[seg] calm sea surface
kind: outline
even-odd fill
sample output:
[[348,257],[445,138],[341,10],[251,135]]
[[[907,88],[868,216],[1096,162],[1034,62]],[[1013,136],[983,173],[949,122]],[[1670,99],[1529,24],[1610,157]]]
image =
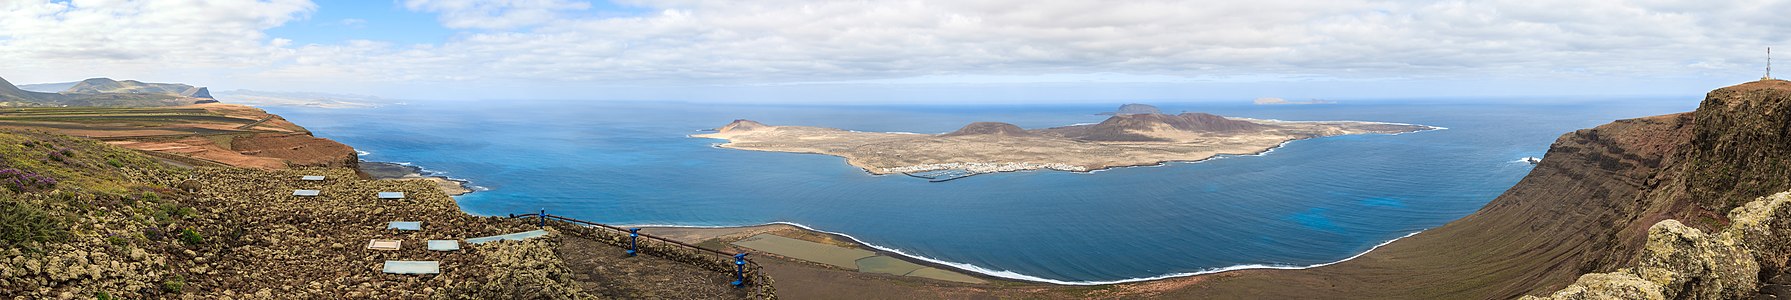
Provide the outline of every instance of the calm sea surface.
[[872,176],[832,156],[719,149],[717,140],[686,137],[742,117],[774,125],[810,125],[865,131],[942,133],[974,121],[1003,121],[1031,128],[1098,122],[1116,105],[996,106],[789,106],[551,101],[427,102],[367,109],[268,108],[316,133],[366,151],[365,160],[410,163],[490,189],[457,198],[465,211],[483,216],[541,211],[605,223],[719,226],[788,222],[848,235],[877,246],[998,276],[1064,283],[1112,282],[1245,267],[1301,267],[1347,259],[1392,239],[1440,225],[1473,212],[1522,178],[1531,167],[1516,160],[1541,154],[1563,133],[1620,119],[1691,110],[1698,99],[1688,99],[1578,102],[1570,104],[1474,104],[1459,102],[1393,102],[1306,106],[1261,106],[1205,104],[1159,104],[1166,112],[1199,111],[1231,116],[1293,120],[1357,120],[1426,124],[1449,129],[1408,134],[1343,136],[1296,141],[1267,154],[1086,173],[1034,172],[991,174],[936,184],[904,176]]

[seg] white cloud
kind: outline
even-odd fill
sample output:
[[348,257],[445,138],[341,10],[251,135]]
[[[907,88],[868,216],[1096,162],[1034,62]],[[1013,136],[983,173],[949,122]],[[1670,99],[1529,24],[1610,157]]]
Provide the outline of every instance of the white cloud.
[[355,18],[341,19],[337,23],[342,26],[354,28],[363,28],[368,21],[364,19]]
[[300,17],[316,8],[309,1],[297,0],[235,1],[101,1],[81,0],[62,2],[10,0],[0,0],[0,34],[9,38],[5,44],[0,44],[0,65],[6,65],[8,70],[26,71],[1,75],[43,80],[117,72],[139,75],[188,68],[223,68],[264,66],[277,59],[278,47],[269,44],[263,31]]
[[584,2],[561,0],[407,0],[403,2],[408,9],[439,13],[443,24],[449,28],[507,29],[530,26],[560,21],[561,11],[589,9],[591,4]]
[[626,0],[617,2],[650,12],[632,16],[598,13],[589,3],[564,0],[452,1],[406,0],[406,9],[435,13],[444,27],[463,30],[449,41],[427,46],[368,41],[296,46],[259,32],[315,9],[305,1],[204,1],[204,6],[236,6],[231,8],[196,9],[197,3],[149,1],[101,5],[78,0],[72,5],[27,1],[0,2],[0,62],[55,60],[37,67],[126,62],[183,66],[196,61],[235,67],[244,80],[378,83],[419,85],[488,82],[552,84],[583,83],[617,86],[777,85],[823,82],[925,82],[957,78],[1005,83],[1028,80],[1075,81],[1077,77],[1134,78],[1147,82],[1263,80],[1469,80],[1484,78],[1577,80],[1608,77],[1679,78],[1751,74],[1762,46],[1791,44],[1791,19],[1776,15],[1791,10],[1791,1],[1759,0],[1725,2],[1588,0],[1569,3],[1520,0],[1447,1],[1295,0],[1217,1],[816,1]]

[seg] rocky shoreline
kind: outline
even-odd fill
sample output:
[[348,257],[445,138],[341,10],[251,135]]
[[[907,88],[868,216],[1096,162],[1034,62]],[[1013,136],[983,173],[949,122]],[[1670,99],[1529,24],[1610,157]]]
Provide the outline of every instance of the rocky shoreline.
[[479,187],[472,185],[467,180],[432,174],[421,167],[406,164],[383,162],[361,161],[358,170],[370,179],[382,180],[386,179],[395,180],[418,180],[427,181],[433,184],[450,196],[459,196],[477,192]]

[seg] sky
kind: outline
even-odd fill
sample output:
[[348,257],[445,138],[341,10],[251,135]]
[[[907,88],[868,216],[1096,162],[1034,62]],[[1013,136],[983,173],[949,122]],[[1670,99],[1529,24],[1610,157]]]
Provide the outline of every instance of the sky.
[[313,1],[301,0],[87,0],[65,1],[0,0],[0,77],[19,84],[75,81],[93,77],[186,83],[213,88],[361,94],[396,99],[439,100],[539,99],[799,103],[1068,103],[1152,101],[1247,101],[1254,98],[1325,99],[1689,96],[1763,76],[1766,46],[1783,46],[1787,63],[1791,58],[1791,0],[1687,1],[1584,0],[1386,1],[1360,0],[1144,1],[958,0],[954,1],[488,0]]

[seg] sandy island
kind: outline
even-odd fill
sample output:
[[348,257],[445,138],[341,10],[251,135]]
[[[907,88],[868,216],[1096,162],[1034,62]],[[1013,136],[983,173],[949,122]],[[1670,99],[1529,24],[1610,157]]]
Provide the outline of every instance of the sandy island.
[[1084,172],[1117,167],[1158,165],[1167,162],[1204,160],[1220,155],[1240,155],[1261,153],[1293,140],[1353,134],[1394,134],[1439,129],[1431,126],[1394,123],[1347,121],[1288,121],[1222,117],[1203,113],[1184,113],[1176,115],[1145,113],[1141,114],[1117,114],[1101,123],[1038,129],[1024,129],[1011,124],[995,122],[972,123],[955,132],[933,135],[925,134],[862,132],[830,128],[799,126],[771,126],[749,120],[737,120],[710,133],[692,136],[728,140],[719,147],[745,150],[823,154],[843,157],[850,164],[874,174],[917,173],[941,171],[960,171],[972,174],[1046,169],[1063,171]]

